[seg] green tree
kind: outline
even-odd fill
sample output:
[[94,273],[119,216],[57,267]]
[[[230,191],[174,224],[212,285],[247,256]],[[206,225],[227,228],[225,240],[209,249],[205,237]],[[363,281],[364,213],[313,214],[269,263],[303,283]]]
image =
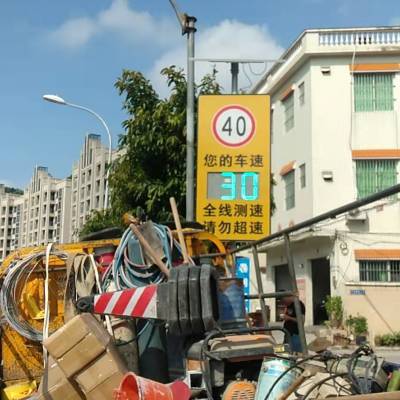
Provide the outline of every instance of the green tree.
[[123,224],[121,215],[117,215],[113,209],[109,209],[107,210],[92,210],[90,217],[80,231],[79,235],[81,238],[92,233],[100,231],[107,228],[114,227],[122,227]]
[[[125,132],[120,138],[120,147],[122,155],[111,168],[110,179],[111,202],[114,210],[121,214],[129,210],[135,210],[138,206],[143,208],[152,219],[160,221],[170,218],[169,197],[174,196],[177,202],[181,214],[185,214],[185,175],[186,153],[186,99],[187,83],[183,71],[173,66],[160,71],[166,79],[171,92],[167,98],[160,98],[148,80],[139,72],[125,70],[115,85],[120,95],[124,96],[123,107],[128,114],[128,119],[123,124]],[[215,73],[203,78],[197,89],[197,94],[220,94],[220,85],[215,81]]]

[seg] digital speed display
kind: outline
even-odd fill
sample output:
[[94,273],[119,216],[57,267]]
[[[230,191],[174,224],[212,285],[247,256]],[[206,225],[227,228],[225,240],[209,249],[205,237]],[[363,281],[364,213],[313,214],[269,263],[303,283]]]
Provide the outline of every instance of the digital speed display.
[[207,175],[207,198],[211,200],[232,201],[242,200],[243,201],[254,201],[259,199],[259,172],[209,172]]

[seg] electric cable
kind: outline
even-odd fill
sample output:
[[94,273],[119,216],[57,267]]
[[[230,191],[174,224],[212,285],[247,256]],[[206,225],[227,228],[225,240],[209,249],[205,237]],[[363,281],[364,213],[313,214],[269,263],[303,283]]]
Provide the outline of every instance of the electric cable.
[[329,381],[329,380],[336,379],[339,377],[344,378],[342,377],[348,376],[348,373],[346,372],[342,373],[339,373],[331,375],[330,375],[319,381],[317,383],[310,387],[310,388],[301,398],[302,400],[306,400],[312,393],[314,390],[321,386],[325,383]]
[[[119,245],[115,251],[114,258],[112,263],[103,276],[102,281],[102,291],[107,292],[114,284],[116,290],[121,290],[146,286],[152,284],[160,284],[166,280],[164,274],[154,265],[150,263],[146,263],[144,252],[137,238],[129,227],[124,232]],[[163,253],[163,261],[169,269],[173,267],[173,259],[176,258],[176,254],[182,254],[181,247],[178,242],[174,238],[171,230],[166,226],[153,223],[154,231],[161,244]],[[137,339],[149,326],[149,320],[136,335]],[[133,254],[128,253],[132,250]],[[190,260],[194,265],[193,260]]]
[[264,400],[268,400],[273,391],[281,379],[287,375],[288,373],[296,368],[298,368],[301,370],[303,370],[300,366],[302,363],[324,357],[324,355],[319,354],[315,355],[309,356],[297,362],[291,366],[286,370],[276,379],[272,385],[264,398]]
[[[48,326],[46,329],[46,323],[48,323],[49,312],[45,313],[44,326],[42,331],[33,326],[21,315],[20,308],[20,304],[22,293],[22,289],[26,284],[32,273],[37,273],[39,266],[43,266],[43,260],[46,260],[46,251],[39,252],[30,254],[24,258],[13,262],[8,268],[0,292],[0,307],[3,311],[4,317],[8,324],[17,332],[22,336],[30,340],[38,342],[42,342],[44,337],[43,333],[48,334]],[[48,263],[51,257],[56,257],[63,261],[67,261],[68,253],[48,250]],[[48,300],[49,291],[46,296]]]

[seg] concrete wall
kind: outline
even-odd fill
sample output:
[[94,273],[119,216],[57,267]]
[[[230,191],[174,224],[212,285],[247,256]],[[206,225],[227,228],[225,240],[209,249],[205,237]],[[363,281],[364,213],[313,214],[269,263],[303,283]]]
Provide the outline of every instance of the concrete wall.
[[[396,331],[400,331],[399,304],[400,292],[400,285],[382,284],[376,285],[370,284],[370,285],[358,283],[346,284],[344,299],[346,314],[355,316],[360,315],[366,317],[368,321],[369,333],[371,340],[375,336]],[[366,294],[351,294],[351,290],[362,289]]]

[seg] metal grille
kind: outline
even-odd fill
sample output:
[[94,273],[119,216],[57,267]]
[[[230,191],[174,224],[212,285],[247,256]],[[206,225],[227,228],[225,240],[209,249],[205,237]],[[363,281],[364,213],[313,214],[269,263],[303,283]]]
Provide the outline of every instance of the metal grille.
[[291,171],[284,176],[285,188],[285,195],[286,209],[290,209],[295,207],[295,172]]
[[381,111],[388,111],[393,110],[393,73],[358,73],[354,75],[354,93],[355,111],[358,112]]
[[359,262],[360,274],[360,281],[369,282],[400,282],[400,260],[364,260]]
[[356,160],[356,177],[358,198],[362,198],[397,184],[397,160]]
[[394,261],[390,261],[390,281],[393,282],[400,282],[400,260],[392,260]]
[[285,126],[287,132],[288,131],[294,127],[294,98],[293,91],[284,101],[285,122]]

